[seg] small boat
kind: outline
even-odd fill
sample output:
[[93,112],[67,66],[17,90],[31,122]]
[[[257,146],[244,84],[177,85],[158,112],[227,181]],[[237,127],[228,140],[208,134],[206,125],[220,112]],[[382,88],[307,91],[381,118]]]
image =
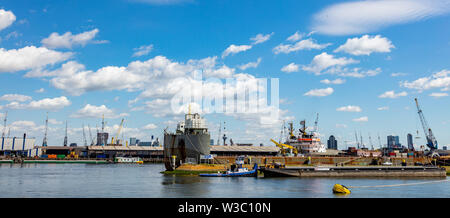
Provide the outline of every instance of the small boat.
[[391,166],[394,164],[391,162],[387,161],[383,163],[382,164],[382,165],[387,166]]
[[204,174],[199,174],[199,176],[204,177],[256,177],[257,175],[258,166],[259,165],[255,164],[252,170],[249,171],[247,168],[243,168],[241,167],[236,170],[238,171],[230,171],[230,170],[224,173],[220,173]]
[[141,158],[137,157],[115,157],[114,162],[117,163],[132,163],[143,164],[143,160]]
[[350,194],[351,192],[346,186],[339,184],[335,184],[333,188],[333,193],[338,194]]

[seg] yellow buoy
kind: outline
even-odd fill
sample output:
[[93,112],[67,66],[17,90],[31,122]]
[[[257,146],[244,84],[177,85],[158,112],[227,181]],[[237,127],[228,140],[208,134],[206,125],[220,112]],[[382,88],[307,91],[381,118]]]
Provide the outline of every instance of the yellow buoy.
[[338,194],[350,194],[351,192],[346,186],[338,184],[335,184],[333,187],[333,193]]

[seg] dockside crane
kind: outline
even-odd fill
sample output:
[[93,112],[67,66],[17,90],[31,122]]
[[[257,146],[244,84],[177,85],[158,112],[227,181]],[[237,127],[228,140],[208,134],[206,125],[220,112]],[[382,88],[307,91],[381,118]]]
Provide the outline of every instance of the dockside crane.
[[42,145],[43,147],[47,147],[47,141],[48,125],[48,111],[47,114],[45,122],[45,131]]
[[216,141],[217,145],[220,145],[221,129],[223,127],[220,125],[222,125],[220,121],[219,125],[219,129],[217,143]]
[[378,140],[380,149],[382,149],[381,139],[379,133],[378,134]]
[[90,143],[91,146],[94,145],[94,140],[92,136],[90,125],[88,124],[89,135],[90,137],[91,145]]
[[123,117],[119,126],[118,131],[115,137],[112,138],[112,143],[110,143],[114,145],[117,142],[118,145],[118,140],[117,140],[123,127],[124,120]]
[[363,139],[361,131],[360,133],[360,137],[361,141],[360,139],[361,148],[365,148],[364,144],[363,143]]
[[68,138],[67,134],[68,130],[67,132],[68,128],[68,124],[66,119],[65,137],[64,138],[63,146],[65,146],[65,148],[68,144]]
[[284,156],[285,152],[285,148],[291,149],[294,153],[296,157],[298,154],[298,150],[294,147],[290,145],[285,144],[276,142],[275,140],[271,139],[271,141],[275,144],[281,149],[281,152]]
[[84,142],[84,146],[87,146],[87,142],[86,137],[84,124],[82,124],[83,138]]
[[6,111],[4,118],[4,125],[3,127],[2,138],[6,137],[5,136],[6,128],[7,120],[7,116],[8,112]]
[[358,140],[357,133],[355,130],[355,137],[358,150],[360,147],[359,141]]
[[434,156],[439,156],[439,154],[435,151],[438,147],[438,143],[432,131],[427,122],[419,105],[417,98],[415,98],[415,101],[417,108],[420,120],[421,121],[425,136],[426,136],[427,144],[426,144],[430,149],[429,155],[433,157]]

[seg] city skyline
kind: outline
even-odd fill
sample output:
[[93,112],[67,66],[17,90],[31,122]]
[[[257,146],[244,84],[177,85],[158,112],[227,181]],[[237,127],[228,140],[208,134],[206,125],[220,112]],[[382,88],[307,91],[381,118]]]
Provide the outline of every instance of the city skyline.
[[82,146],[82,125],[91,127],[93,133],[100,127],[103,114],[107,123],[106,131],[115,137],[121,118],[125,119],[124,130],[125,140],[134,137],[148,142],[152,134],[161,140],[164,128],[174,130],[177,122],[184,119],[183,115],[170,112],[170,100],[183,84],[175,82],[180,78],[191,78],[193,72],[201,70],[206,78],[279,79],[279,119],[270,124],[260,125],[261,114],[217,113],[205,114],[212,139],[216,140],[219,127],[225,122],[228,139],[232,138],[235,143],[247,143],[271,145],[270,139],[279,139],[283,121],[294,121],[295,128],[299,129],[299,121],[306,119],[307,127],[312,127],[319,112],[319,130],[323,144],[333,134],[342,149],[355,141],[355,133],[361,134],[366,145],[370,135],[375,148],[380,134],[384,146],[388,135],[399,136],[401,145],[407,145],[407,133],[413,134],[415,148],[426,143],[414,100],[417,96],[424,115],[438,140],[439,148],[450,145],[449,125],[450,119],[449,109],[450,69],[448,58],[450,54],[449,19],[450,3],[444,0],[420,1],[416,0],[380,1],[328,1],[312,2],[286,1],[281,4],[269,1],[160,1],[156,0],[138,1],[121,0],[107,1],[39,1],[27,2],[21,0],[1,2],[0,8],[0,118],[8,112],[8,123],[12,135],[20,137],[25,131],[29,137],[35,137],[38,146],[43,141],[45,114],[49,113],[49,145],[63,145],[66,119],[68,123],[69,143],[75,142]]

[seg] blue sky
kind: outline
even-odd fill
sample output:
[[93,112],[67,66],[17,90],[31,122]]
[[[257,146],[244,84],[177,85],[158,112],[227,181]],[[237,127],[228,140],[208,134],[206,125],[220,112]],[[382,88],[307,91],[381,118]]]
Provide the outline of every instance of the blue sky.
[[[282,120],[294,120],[297,127],[300,120],[307,119],[307,124],[313,125],[315,114],[319,112],[319,129],[324,141],[331,133],[338,137],[340,149],[353,144],[355,131],[362,134],[367,145],[370,133],[374,146],[378,147],[377,135],[381,135],[381,143],[386,144],[386,134],[399,135],[402,143],[406,144],[406,134],[420,132],[417,147],[425,142],[413,97],[418,97],[426,118],[435,134],[440,146],[450,144],[449,126],[450,54],[450,1],[437,0],[424,2],[416,0],[376,1],[278,1],[134,0],[84,1],[37,1],[5,0],[0,4],[0,113],[8,112],[8,124],[12,135],[20,135],[25,131],[41,144],[46,111],[52,120],[49,126],[49,145],[60,145],[63,141],[65,120],[69,122],[69,141],[82,144],[81,124],[90,125],[94,134],[96,125],[100,125],[101,114],[107,114],[107,123],[114,135],[121,118],[125,118],[125,138],[134,136],[146,140],[152,135],[162,138],[162,130],[168,126],[173,129],[182,116],[167,113],[171,90],[177,87],[170,82],[188,69],[196,68],[189,63],[201,60],[214,62],[206,67],[224,78],[238,74],[259,78],[280,78],[280,120],[270,125],[259,125],[259,115],[253,116],[206,114],[212,137],[216,140],[219,123],[226,121],[227,133],[234,141],[270,144],[269,138],[279,138]],[[246,63],[254,63],[252,68],[240,69]],[[264,38],[259,44],[253,39],[258,35]],[[233,50],[232,44],[243,50]],[[224,56],[226,49],[232,52]]]

